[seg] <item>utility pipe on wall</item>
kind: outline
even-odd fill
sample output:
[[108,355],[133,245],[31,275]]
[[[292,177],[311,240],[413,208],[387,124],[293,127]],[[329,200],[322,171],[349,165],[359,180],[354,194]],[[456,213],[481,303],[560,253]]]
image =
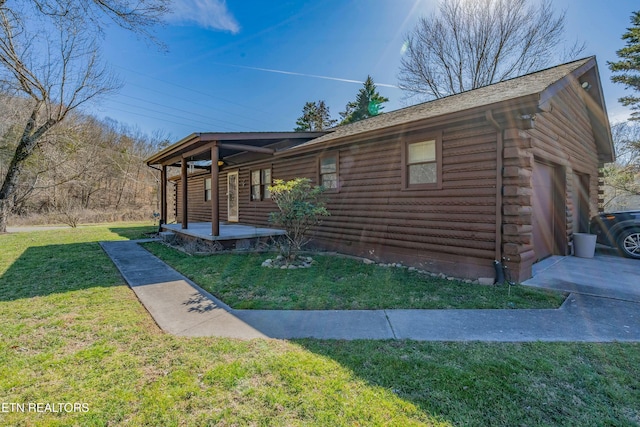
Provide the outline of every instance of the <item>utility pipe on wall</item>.
[[492,113],[492,110],[488,110],[485,114],[486,120],[494,126],[497,131],[496,164],[496,217],[495,224],[496,228],[495,239],[495,261],[501,261],[502,257],[502,214],[503,192],[503,149],[504,145],[503,136],[503,128],[495,119]]

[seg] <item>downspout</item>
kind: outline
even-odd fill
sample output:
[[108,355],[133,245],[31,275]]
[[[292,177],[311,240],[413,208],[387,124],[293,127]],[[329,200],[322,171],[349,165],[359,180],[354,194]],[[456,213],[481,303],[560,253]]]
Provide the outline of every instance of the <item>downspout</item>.
[[160,215],[161,219],[160,220],[160,224],[166,224],[168,219],[167,208],[167,178],[168,180],[167,173],[167,166],[163,164],[160,172],[161,178],[160,198],[161,206]]
[[486,120],[495,127],[497,134],[496,161],[496,216],[495,225],[496,229],[495,238],[495,262],[501,262],[502,258],[502,227],[503,181],[503,150],[504,146],[503,135],[503,128],[495,119],[491,110],[488,110],[485,115]]

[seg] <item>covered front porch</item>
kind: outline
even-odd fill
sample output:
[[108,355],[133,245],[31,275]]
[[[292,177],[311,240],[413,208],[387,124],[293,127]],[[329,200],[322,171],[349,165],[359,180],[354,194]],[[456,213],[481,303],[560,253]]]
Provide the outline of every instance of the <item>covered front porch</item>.
[[[276,230],[230,223],[221,223],[219,202],[220,196],[219,176],[225,169],[237,170],[238,165],[251,161],[270,158],[279,152],[326,134],[326,132],[250,132],[246,133],[194,133],[150,157],[146,161],[147,165],[160,171],[160,221],[164,228],[173,231],[178,231],[182,234],[209,240],[222,240],[239,239],[239,235],[251,234],[253,238],[283,234],[283,230]],[[211,213],[211,222],[189,222],[190,198],[187,180],[189,171],[196,169],[204,170],[210,178],[210,195],[205,198]],[[167,187],[169,167],[180,168],[179,190],[181,201],[180,217],[176,219],[179,224],[167,225]],[[228,215],[228,221],[242,221],[243,212],[236,209],[233,216]],[[237,193],[227,197],[235,196],[237,208]],[[255,236],[257,232],[265,236]]]
[[279,236],[287,234],[285,230],[233,223],[219,222],[219,235],[212,235],[212,222],[197,222],[189,224],[188,228],[182,228],[182,224],[165,224],[161,225],[161,229],[183,235],[199,239],[211,241],[222,241],[252,239]]

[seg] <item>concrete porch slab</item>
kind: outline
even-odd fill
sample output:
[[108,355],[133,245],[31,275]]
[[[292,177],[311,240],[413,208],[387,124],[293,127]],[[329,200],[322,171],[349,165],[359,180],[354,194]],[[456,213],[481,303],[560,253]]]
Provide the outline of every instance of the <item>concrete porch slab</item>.
[[220,236],[212,236],[211,232],[212,226],[211,222],[196,222],[194,223],[189,223],[187,229],[183,229],[181,223],[173,224],[163,224],[162,228],[169,231],[205,240],[216,241],[232,240],[249,239],[276,236],[287,234],[285,230],[232,223],[220,223]]

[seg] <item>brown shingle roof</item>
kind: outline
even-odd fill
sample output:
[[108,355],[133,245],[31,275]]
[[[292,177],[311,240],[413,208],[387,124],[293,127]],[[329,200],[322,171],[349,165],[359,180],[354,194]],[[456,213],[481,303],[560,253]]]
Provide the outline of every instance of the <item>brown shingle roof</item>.
[[569,74],[593,60],[594,57],[590,57],[540,71],[494,84],[405,108],[389,112],[367,119],[346,125],[338,126],[329,133],[300,145],[291,150],[318,144],[349,136],[424,119],[431,118],[497,103],[540,93]]

